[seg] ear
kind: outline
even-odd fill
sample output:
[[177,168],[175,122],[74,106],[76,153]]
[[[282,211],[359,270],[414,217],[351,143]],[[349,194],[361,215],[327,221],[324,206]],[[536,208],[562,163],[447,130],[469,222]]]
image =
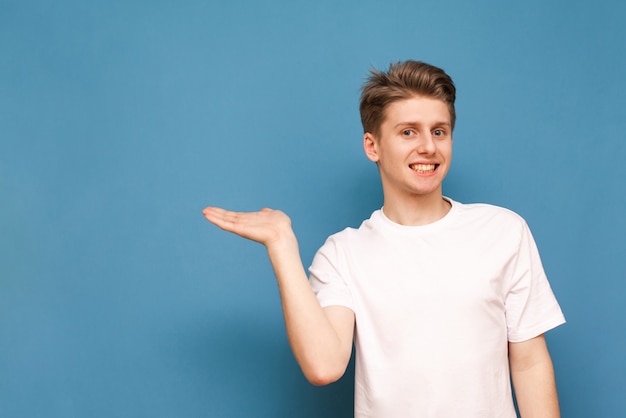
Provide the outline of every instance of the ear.
[[365,132],[363,142],[364,151],[366,155],[369,160],[376,163],[379,159],[378,150],[378,146],[376,138],[369,132]]

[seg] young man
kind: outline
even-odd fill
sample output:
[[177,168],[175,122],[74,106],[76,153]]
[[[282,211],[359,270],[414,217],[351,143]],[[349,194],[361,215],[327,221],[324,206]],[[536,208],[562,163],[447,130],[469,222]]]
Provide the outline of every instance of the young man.
[[512,378],[522,418],[560,416],[553,370],[543,333],[565,321],[545,276],[533,238],[523,218],[505,209],[483,204],[462,204],[442,196],[442,182],[450,167],[455,116],[455,86],[444,70],[421,62],[409,61],[391,65],[387,72],[372,72],[362,91],[360,109],[364,132],[363,144],[366,156],[378,166],[384,193],[383,208],[374,212],[358,229],[348,228],[330,237],[314,257],[308,280],[299,255],[297,241],[286,214],[269,208],[253,213],[238,213],[210,207],[203,212],[207,219],[221,228],[266,245],[278,282],[288,337],[295,356],[308,381],[322,386],[340,378],[346,369],[354,340],[356,352],[355,416],[379,418],[409,417],[515,418],[510,382]]

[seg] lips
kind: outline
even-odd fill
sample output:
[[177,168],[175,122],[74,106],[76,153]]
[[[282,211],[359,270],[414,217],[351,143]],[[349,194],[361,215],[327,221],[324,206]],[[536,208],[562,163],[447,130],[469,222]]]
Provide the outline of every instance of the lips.
[[434,172],[439,165],[440,164],[433,164],[413,163],[415,164],[410,164],[409,166],[412,170],[417,172],[420,173],[430,173]]

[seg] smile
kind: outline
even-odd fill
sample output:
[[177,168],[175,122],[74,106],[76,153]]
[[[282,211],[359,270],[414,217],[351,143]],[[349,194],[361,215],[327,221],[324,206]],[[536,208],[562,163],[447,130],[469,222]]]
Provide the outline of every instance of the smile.
[[435,170],[438,166],[438,164],[410,164],[409,167],[413,170],[419,173],[431,173],[435,171]]

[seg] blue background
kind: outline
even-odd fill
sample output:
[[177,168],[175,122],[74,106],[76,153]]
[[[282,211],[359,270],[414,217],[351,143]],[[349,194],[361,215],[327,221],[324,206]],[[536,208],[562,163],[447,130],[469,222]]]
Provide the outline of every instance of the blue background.
[[458,90],[455,160],[443,192],[462,202],[488,202],[512,208],[527,219],[538,243],[548,275],[569,323],[549,333],[564,417],[623,417],[626,388],[626,263],[624,239],[626,132],[626,8],[619,2],[549,1],[317,1],[113,1],[105,2],[0,0],[0,417],[349,417],[352,413],[353,369],[339,382],[324,388],[311,387],[303,378],[287,344],[275,282],[263,247],[217,230],[199,213],[207,204],[252,211],[267,206],[285,210],[292,218],[306,266],[326,236],[347,226],[356,226],[382,203],[377,171],[362,153],[358,105],[359,87],[370,67],[383,68],[394,60],[419,59],[444,67],[455,80]]

